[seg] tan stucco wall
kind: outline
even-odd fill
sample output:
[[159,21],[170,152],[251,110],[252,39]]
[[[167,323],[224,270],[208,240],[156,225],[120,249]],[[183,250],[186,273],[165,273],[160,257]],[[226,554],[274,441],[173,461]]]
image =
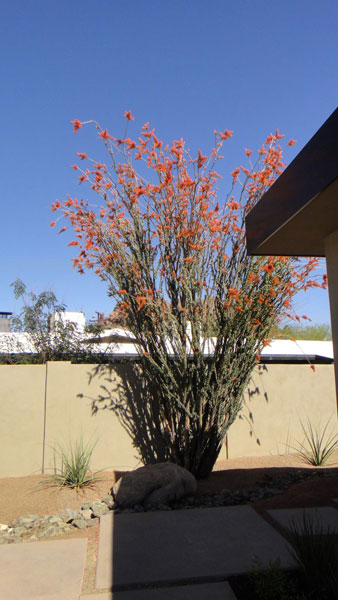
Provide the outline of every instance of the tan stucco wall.
[[[43,458],[44,454],[45,472],[50,472],[58,459],[55,451],[61,446],[66,448],[80,440],[81,434],[84,441],[97,442],[93,454],[92,469],[107,469],[134,468],[139,462],[136,451],[133,447],[130,439],[117,418],[110,410],[100,410],[92,417],[91,400],[105,395],[101,386],[106,385],[112,389],[114,379],[119,379],[117,372],[128,368],[121,366],[110,373],[109,368],[95,365],[73,365],[68,362],[50,362],[45,365],[32,365],[0,366],[0,404],[1,408],[0,429],[0,477],[21,476],[42,472]],[[44,405],[46,404],[45,451],[43,454],[44,424]],[[47,384],[45,390],[46,374],[47,372]]]
[[[75,365],[65,362],[51,362],[45,365],[0,366],[0,404],[1,408],[0,429],[0,477],[21,476],[41,472],[44,457],[46,473],[54,465],[55,448],[79,441],[81,434],[84,440],[97,442],[93,455],[92,468],[97,469],[118,469],[135,468],[139,463],[136,451],[128,435],[113,412],[108,409],[110,402],[118,399],[116,384],[122,375],[129,377],[128,365],[116,366],[113,370],[105,366],[87,365]],[[287,443],[293,444],[302,438],[299,420],[309,418],[313,425],[324,424],[332,416],[332,426],[336,425],[336,407],[333,365],[316,365],[316,373],[307,365],[272,365],[256,370],[245,396],[245,405],[242,412],[244,419],[237,419],[228,433],[228,457],[249,456],[285,453]],[[100,406],[108,406],[92,415],[92,401],[101,398]],[[249,416],[252,412],[254,434],[250,436]],[[45,418],[45,453],[43,453],[44,427],[44,414]],[[224,446],[220,458],[225,458],[226,451]],[[257,437],[260,441],[260,447],[256,441]]]
[[[102,387],[107,387],[113,398],[117,398],[114,382],[119,381],[119,373],[129,368],[123,365],[114,369],[103,366],[86,364],[86,365],[57,362],[49,362],[48,367],[48,381],[46,431],[46,463],[47,469],[53,467],[55,454],[54,448],[60,446],[64,447],[81,439],[96,443],[93,454],[92,469],[113,469],[134,468],[138,463],[137,451],[133,448],[129,437],[111,410],[100,408],[94,416],[92,412],[92,400],[108,395]],[[110,398],[100,404],[110,406]]]
[[326,424],[329,419],[331,420],[328,430],[337,429],[335,385],[334,370],[333,365],[319,364],[315,365],[315,372],[306,364],[276,364],[259,366],[254,372],[244,397],[243,409],[240,414],[242,418],[238,418],[231,427],[228,434],[228,458],[274,454],[283,454],[294,451],[289,447],[297,445],[297,441],[305,441],[300,421],[306,425],[308,418],[315,429]]
[[8,366],[0,365],[0,374],[0,477],[6,477],[37,473],[41,472],[43,449],[44,392],[46,365],[14,365]]

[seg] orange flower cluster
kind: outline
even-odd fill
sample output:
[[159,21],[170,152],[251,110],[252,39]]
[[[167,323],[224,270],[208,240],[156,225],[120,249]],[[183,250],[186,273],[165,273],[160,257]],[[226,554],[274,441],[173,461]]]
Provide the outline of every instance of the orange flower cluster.
[[71,120],[71,124],[75,125],[74,126],[73,132],[75,133],[79,130],[78,129],[82,128],[82,122],[76,119],[72,121]]
[[[316,286],[326,287],[326,278],[320,283],[310,277],[318,265],[318,259],[299,260],[282,257],[268,257],[260,259],[250,259],[246,256],[244,223],[246,215],[284,169],[279,141],[283,137],[278,130],[268,136],[258,152],[258,161],[253,161],[254,165],[237,167],[232,172],[232,189],[222,206],[216,201],[217,193],[215,185],[220,176],[215,169],[223,143],[232,137],[233,131],[215,132],[215,146],[208,157],[198,150],[196,157],[191,157],[182,138],[165,146],[146,122],[138,138],[114,136],[94,122],[110,156],[111,172],[104,162],[93,160],[83,152],[76,153],[87,168],[74,164],[71,169],[77,170],[80,184],[86,182],[100,198],[100,204],[94,207],[83,200],[68,198],[63,202],[58,201],[52,205],[52,211],[60,211],[74,230],[75,238],[68,245],[80,249],[72,265],[81,273],[86,269],[93,269],[101,278],[110,281],[110,288],[116,296],[134,298],[137,312],[160,306],[168,290],[180,299],[185,297],[187,289],[191,289],[191,312],[195,319],[202,319],[204,313],[202,299],[223,290],[223,306],[228,310],[236,309],[237,319],[244,319],[249,312],[251,326],[264,328],[264,318],[270,318],[278,303],[287,310],[291,309],[293,297],[297,291]],[[72,123],[75,134],[84,124],[75,119]],[[128,124],[135,120],[129,110],[123,114]],[[244,268],[241,261],[249,261],[253,268]],[[147,169],[151,174],[147,182],[143,174]],[[136,170],[134,161],[141,161],[141,168]],[[246,157],[250,158],[253,152],[245,148]],[[181,303],[181,311],[187,311],[186,303]],[[296,141],[290,140],[287,145],[292,146]],[[62,227],[58,233],[65,232],[66,228]]]

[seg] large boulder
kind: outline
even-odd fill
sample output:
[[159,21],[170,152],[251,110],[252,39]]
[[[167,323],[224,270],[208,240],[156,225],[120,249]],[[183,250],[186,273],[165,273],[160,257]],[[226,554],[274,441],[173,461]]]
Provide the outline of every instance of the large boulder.
[[196,478],[187,470],[173,463],[158,463],[138,468],[128,473],[119,479],[117,483],[113,486],[112,491],[114,498],[120,507],[125,508],[140,504],[147,506],[162,504],[169,504],[179,500],[185,496],[195,495],[197,488]]

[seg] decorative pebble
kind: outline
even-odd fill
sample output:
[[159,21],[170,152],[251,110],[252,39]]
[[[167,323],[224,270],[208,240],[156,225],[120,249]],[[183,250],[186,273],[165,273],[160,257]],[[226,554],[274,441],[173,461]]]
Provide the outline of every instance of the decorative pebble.
[[99,518],[110,511],[114,511],[114,514],[152,511],[184,510],[198,508],[209,508],[215,506],[229,506],[253,502],[282,493],[293,483],[316,476],[329,476],[324,473],[313,472],[305,473],[300,471],[289,475],[282,479],[277,480],[268,475],[252,489],[237,490],[233,492],[227,489],[222,489],[220,494],[197,496],[190,496],[174,504],[153,506],[147,508],[142,505],[136,505],[132,508],[124,509],[119,508],[112,495],[108,494],[104,498],[85,503],[78,512],[66,507],[60,515],[46,515],[42,517],[35,515],[26,515],[13,520],[8,525],[0,523],[0,544],[7,544],[34,541],[43,538],[66,533],[75,529],[83,529],[94,526],[99,522]]
[[108,506],[104,503],[100,503],[93,503],[90,508],[94,516],[95,517],[99,517],[104,515],[109,512],[109,510]]
[[91,527],[95,525],[99,522],[99,518],[93,518],[89,520],[85,523],[87,523],[87,527]]
[[77,516],[77,514],[74,510],[67,508],[61,512],[61,518],[66,522],[70,522],[74,520]]
[[106,495],[102,500],[108,507],[108,508],[112,509],[113,508],[115,503],[113,497],[110,495]]
[[93,514],[90,508],[84,509],[82,508],[79,513],[83,519],[88,520],[92,518],[92,514]]
[[87,527],[87,523],[85,519],[79,518],[77,519],[75,519],[72,523],[72,525],[79,529],[83,529]]
[[38,515],[28,515],[20,517],[17,520],[17,524],[20,526],[33,527],[34,523],[38,521],[39,518]]

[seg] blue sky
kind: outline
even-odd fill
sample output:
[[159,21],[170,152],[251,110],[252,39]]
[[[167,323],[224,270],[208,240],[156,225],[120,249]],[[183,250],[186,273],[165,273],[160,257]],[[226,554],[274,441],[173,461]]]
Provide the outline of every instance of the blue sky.
[[[10,284],[19,276],[35,293],[49,288],[72,310],[84,310],[88,319],[97,311],[107,313],[113,308],[104,285],[92,274],[79,275],[71,269],[73,252],[66,244],[70,241],[50,228],[52,202],[70,195],[86,195],[86,189],[79,187],[71,167],[77,151],[94,152],[96,145],[94,129],[83,129],[74,137],[69,121],[95,119],[113,134],[121,135],[124,127],[123,112],[130,109],[135,117],[130,133],[135,135],[144,122],[149,121],[161,139],[168,141],[183,137],[191,149],[206,151],[212,147],[214,129],[235,131],[227,146],[221,172],[228,173],[244,161],[244,148],[258,148],[267,134],[276,129],[297,140],[297,144],[285,152],[289,163],[337,106],[338,90],[337,66],[338,62],[337,28],[338,4],[335,0],[274,0],[228,0],[131,0],[127,2],[111,0],[4,0],[1,4],[0,47],[1,83],[0,105],[2,142],[1,147],[1,287],[0,310],[17,311],[20,305],[14,301]],[[329,322],[328,294],[320,290],[300,297],[295,310],[310,316],[314,322]]]

